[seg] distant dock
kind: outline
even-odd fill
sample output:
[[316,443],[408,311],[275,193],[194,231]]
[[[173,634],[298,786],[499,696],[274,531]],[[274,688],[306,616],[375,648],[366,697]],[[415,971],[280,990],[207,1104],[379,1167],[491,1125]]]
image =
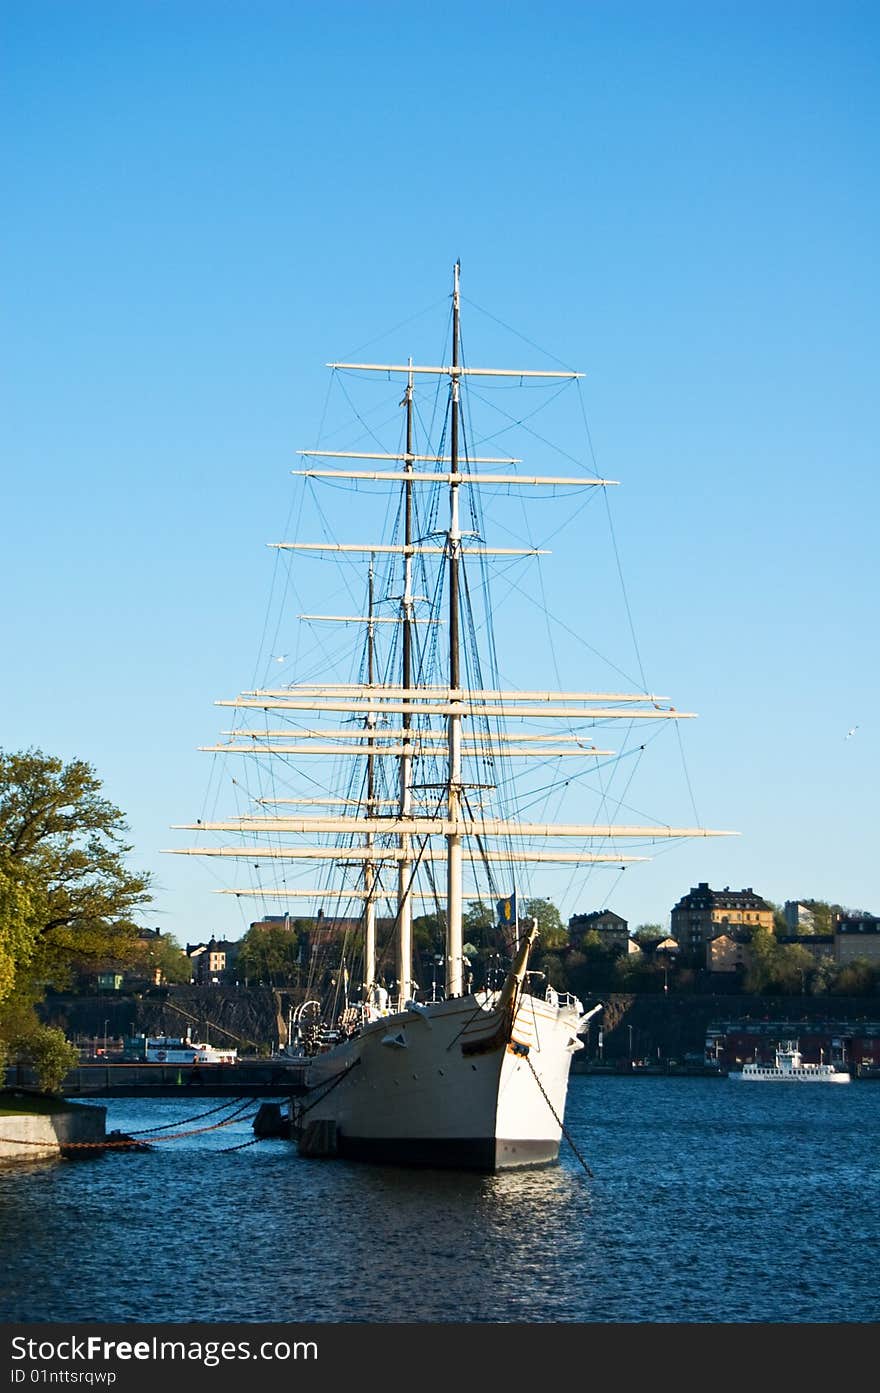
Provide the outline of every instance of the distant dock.
[[[65,1097],[118,1097],[133,1096],[176,1097],[193,1094],[209,1096],[277,1096],[305,1092],[305,1062],[274,1059],[243,1059],[231,1064],[200,1065],[135,1062],[114,1063],[102,1061],[81,1063],[66,1076],[61,1089]],[[7,1070],[7,1087],[29,1087],[35,1082],[30,1070],[14,1065]]]

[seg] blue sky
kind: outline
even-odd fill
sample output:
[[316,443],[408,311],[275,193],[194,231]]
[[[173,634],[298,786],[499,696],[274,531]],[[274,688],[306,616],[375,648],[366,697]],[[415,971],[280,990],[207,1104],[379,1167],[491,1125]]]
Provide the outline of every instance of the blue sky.
[[[294,499],[294,450],[316,440],[328,386],[324,365],[419,313],[382,351],[436,353],[446,319],[451,263],[461,256],[469,358],[522,364],[531,354],[475,305],[587,374],[582,392],[600,471],[624,483],[611,500],[616,539],[648,684],[702,717],[682,733],[690,782],[704,823],[741,831],[736,842],[686,844],[621,878],[608,901],[634,923],[662,918],[691,883],[753,887],[773,900],[813,896],[877,910],[877,636],[878,8],[866,3],[586,3],[576,6],[262,3],[8,1],[3,8],[4,400],[2,745],[89,759],[130,821],[136,863],[155,872],[158,895],[149,919],[183,938],[245,929],[251,909],[210,895],[214,882],[196,862],[159,856],[172,824],[201,815],[211,760],[197,752],[223,725],[211,702],[251,684],[275,565],[264,543],[280,539]],[[563,565],[547,596],[561,605],[583,584],[589,613],[599,577]],[[564,913],[593,908],[610,894],[612,876],[565,892]],[[561,646],[560,668],[586,682],[580,651]],[[688,818],[677,763],[674,816]],[[656,783],[649,813],[664,816],[664,785]]]

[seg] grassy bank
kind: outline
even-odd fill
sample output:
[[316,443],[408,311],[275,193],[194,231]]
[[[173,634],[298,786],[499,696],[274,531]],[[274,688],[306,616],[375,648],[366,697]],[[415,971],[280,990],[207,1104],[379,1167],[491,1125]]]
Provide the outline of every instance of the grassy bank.
[[4,1091],[0,1093],[0,1116],[19,1115],[52,1115],[70,1110],[70,1104],[64,1099],[34,1094]]

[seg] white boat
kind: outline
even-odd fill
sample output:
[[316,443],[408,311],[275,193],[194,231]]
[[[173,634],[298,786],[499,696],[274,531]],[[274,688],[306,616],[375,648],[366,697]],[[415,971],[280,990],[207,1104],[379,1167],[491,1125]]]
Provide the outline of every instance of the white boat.
[[[565,499],[560,526],[590,492],[611,485],[579,462],[565,474],[520,472],[518,459],[483,455],[470,440],[471,411],[463,406],[473,380],[499,388],[575,386],[580,374],[566,369],[476,368],[465,364],[461,348],[459,269],[455,266],[447,365],[422,366],[398,356],[387,362],[329,364],[336,375],[366,374],[368,382],[399,381],[403,395],[389,448],[371,434],[366,448],[307,450],[302,487],[340,503],[341,490],[357,489],[357,526],[368,529],[371,503],[363,493],[378,485],[390,534],[375,540],[291,540],[275,544],[296,569],[298,598],[317,557],[346,565],[350,613],[300,614],[303,623],[335,624],[359,635],[354,659],[345,670],[331,642],[298,661],[294,682],[258,687],[224,703],[236,723],[224,742],[206,748],[235,762],[235,790],[243,788],[241,765],[257,768],[244,815],[186,825],[195,833],[224,840],[178,852],[239,861],[251,879],[224,892],[274,901],[358,906],[363,952],[359,974],[346,956],[335,972],[336,1006],[303,1032],[308,1092],[294,1107],[293,1120],[302,1152],[388,1162],[494,1170],[548,1163],[558,1158],[570,1065],[590,1015],[573,995],[558,994],[527,966],[538,928],[508,892],[525,865],[563,865],[569,875],[646,859],[642,851],[667,838],[724,835],[693,827],[532,821],[527,810],[545,802],[547,780],[578,790],[573,764],[595,769],[623,754],[598,747],[597,731],[615,728],[628,756],[644,747],[646,729],[689,716],[649,691],[546,690],[545,666],[528,663],[524,615],[518,615],[522,683],[502,682],[492,638],[491,565],[536,564],[541,548],[506,545],[514,536],[484,537],[481,486],[494,502],[544,489]],[[465,898],[503,904],[507,975],[473,988],[463,928]],[[420,991],[413,970],[413,906],[442,902],[445,932],[441,991]],[[391,903],[393,949],[382,947],[377,907]],[[417,384],[431,387],[420,400],[440,418],[433,435],[422,425]],[[324,564],[323,594],[332,595],[339,583]],[[320,885],[305,890],[298,876],[307,866]],[[542,583],[527,574],[528,594],[539,601]],[[586,596],[574,594],[572,613],[584,609]]]
[[729,1071],[728,1078],[733,1080],[768,1083],[778,1082],[795,1083],[823,1083],[838,1084],[850,1082],[851,1074],[832,1063],[804,1063],[796,1041],[785,1041],[776,1048],[774,1065],[767,1065],[754,1061],[745,1063],[741,1071]]
[[193,1040],[189,1031],[185,1037],[159,1036],[145,1036],[138,1039],[127,1054],[134,1058],[142,1059],[147,1063],[202,1065],[233,1064],[237,1062],[237,1049],[217,1048],[207,1043]]

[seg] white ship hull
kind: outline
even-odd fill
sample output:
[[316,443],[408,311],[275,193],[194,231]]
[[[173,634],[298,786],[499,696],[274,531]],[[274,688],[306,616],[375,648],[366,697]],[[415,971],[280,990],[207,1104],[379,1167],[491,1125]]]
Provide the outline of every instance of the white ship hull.
[[848,1073],[833,1070],[830,1066],[803,1066],[797,1070],[784,1070],[768,1066],[763,1069],[751,1069],[747,1066],[741,1071],[735,1071],[728,1074],[728,1079],[746,1082],[773,1083],[783,1082],[787,1083],[810,1084],[820,1083],[829,1084],[849,1083],[851,1077]]
[[575,1004],[558,1005],[527,995],[521,996],[511,1030],[509,1016],[497,1007],[498,997],[481,994],[423,1006],[372,1022],[356,1037],[313,1059],[308,1076],[309,1095],[295,1109],[302,1152],[391,1163],[462,1168],[489,1171],[546,1164],[557,1160],[571,1057],[582,1046],[576,1032],[581,1016]]

